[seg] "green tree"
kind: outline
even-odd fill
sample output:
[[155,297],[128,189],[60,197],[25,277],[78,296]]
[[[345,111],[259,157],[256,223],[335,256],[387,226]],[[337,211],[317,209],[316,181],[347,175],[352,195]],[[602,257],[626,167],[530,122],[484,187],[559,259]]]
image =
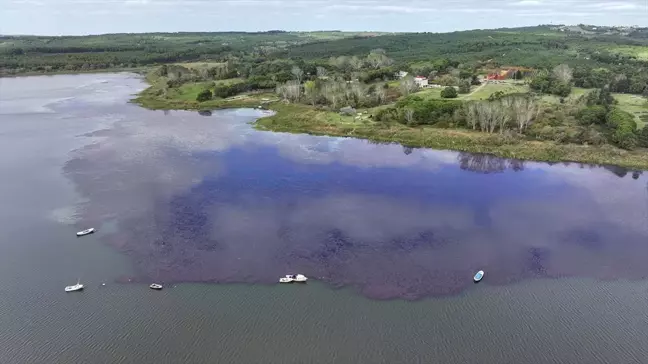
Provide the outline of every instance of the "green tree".
[[457,90],[453,87],[445,87],[441,92],[441,97],[444,98],[457,98],[458,96]]
[[459,87],[458,92],[462,94],[466,94],[470,93],[470,82],[467,80],[462,80],[459,85]]
[[608,109],[617,102],[616,101],[610,92],[609,87],[605,86],[597,90],[591,91],[586,97],[586,102],[588,106],[599,105],[603,106]]
[[578,113],[577,117],[581,124],[585,125],[600,124],[605,124],[607,111],[605,107],[600,105],[593,105],[583,109]]
[[607,114],[606,121],[612,132],[612,141],[621,148],[627,149],[631,149],[636,146],[637,142],[636,130],[637,126],[634,119],[634,115],[616,108],[612,108],[610,112]]
[[315,81],[309,80],[304,83],[304,91],[305,95],[311,103],[314,106],[317,101],[318,95],[317,85]]
[[198,94],[195,101],[202,102],[212,99],[212,93],[209,89],[205,89]]
[[551,94],[563,97],[568,97],[571,93],[572,88],[570,84],[562,81],[554,81],[551,86],[550,92]]
[[637,139],[638,145],[644,148],[648,148],[648,127],[644,127],[638,131],[637,134]]

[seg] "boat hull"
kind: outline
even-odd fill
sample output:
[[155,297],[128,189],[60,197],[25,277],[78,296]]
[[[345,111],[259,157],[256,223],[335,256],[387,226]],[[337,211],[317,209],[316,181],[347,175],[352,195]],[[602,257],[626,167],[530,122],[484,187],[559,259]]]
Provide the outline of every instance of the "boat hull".
[[482,271],[478,271],[473,278],[474,282],[476,283],[480,282],[483,278],[484,276],[484,272]]
[[92,234],[95,232],[95,229],[93,228],[78,232],[76,234],[77,237],[80,237]]

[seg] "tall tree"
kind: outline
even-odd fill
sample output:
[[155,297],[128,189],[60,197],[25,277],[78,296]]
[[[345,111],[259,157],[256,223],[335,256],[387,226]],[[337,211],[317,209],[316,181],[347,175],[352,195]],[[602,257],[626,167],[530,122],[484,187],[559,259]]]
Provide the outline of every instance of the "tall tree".
[[304,93],[313,106],[316,104],[318,95],[317,85],[315,81],[313,81],[309,80],[304,83]]
[[302,78],[304,73],[302,69],[297,66],[293,66],[291,70],[292,75],[293,75],[298,83],[301,84]]
[[411,75],[406,76],[400,80],[400,87],[401,91],[404,95],[408,95],[418,89],[418,85],[416,83],[414,79]]
[[316,69],[316,73],[318,78],[323,78],[327,77],[328,73],[327,69],[323,67],[319,66]]
[[553,76],[558,80],[566,84],[570,83],[573,77],[573,72],[571,68],[567,65],[566,64],[562,64],[555,67],[552,72]]

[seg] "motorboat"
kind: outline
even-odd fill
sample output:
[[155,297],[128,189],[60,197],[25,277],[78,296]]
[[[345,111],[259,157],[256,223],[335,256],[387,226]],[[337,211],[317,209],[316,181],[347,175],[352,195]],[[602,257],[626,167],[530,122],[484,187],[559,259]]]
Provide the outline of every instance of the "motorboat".
[[481,270],[477,272],[474,277],[474,282],[478,282],[482,280],[484,276],[485,272]]
[[280,278],[279,282],[282,283],[291,283],[295,282],[300,283],[305,283],[308,279],[307,277],[301,274],[296,274],[298,275],[287,275],[284,277]]
[[91,234],[95,232],[95,230],[94,228],[90,228],[85,230],[84,230],[76,233],[77,237],[79,237]]
[[65,292],[70,292],[79,291],[83,290],[84,287],[82,283],[81,285],[79,280],[77,283],[77,284],[65,287]]
[[290,275],[286,275],[285,277],[282,277],[279,279],[279,283],[293,283],[295,279],[294,280],[294,276]]
[[163,286],[159,284],[154,283],[149,286],[149,287],[154,290],[160,290],[164,287]]

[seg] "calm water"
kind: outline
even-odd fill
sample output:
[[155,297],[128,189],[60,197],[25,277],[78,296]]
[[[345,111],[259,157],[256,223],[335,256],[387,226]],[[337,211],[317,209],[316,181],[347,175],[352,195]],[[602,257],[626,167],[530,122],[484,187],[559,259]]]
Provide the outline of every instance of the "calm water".
[[[645,175],[617,168],[507,161],[492,157],[373,144],[358,140],[256,132],[247,124],[264,113],[252,109],[206,113],[146,111],[126,101],[145,85],[128,73],[0,79],[0,363],[648,363],[648,196]],[[303,286],[278,286],[275,279],[288,272],[301,272],[318,280]],[[80,278],[87,287],[84,293],[66,295],[62,288]],[[73,233],[90,225],[99,228],[99,233],[78,240]],[[165,282],[168,288],[158,293],[145,287],[151,281]],[[470,279],[478,269],[486,270],[486,279],[477,286]]]

